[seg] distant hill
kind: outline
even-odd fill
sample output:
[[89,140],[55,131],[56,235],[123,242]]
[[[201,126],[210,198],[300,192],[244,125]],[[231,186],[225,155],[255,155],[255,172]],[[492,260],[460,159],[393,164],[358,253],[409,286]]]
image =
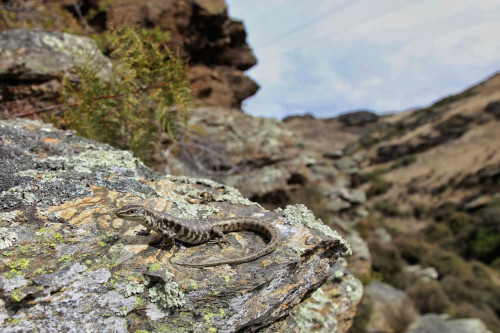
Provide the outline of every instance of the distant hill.
[[[500,286],[500,74],[495,74],[483,82],[460,93],[446,97],[427,107],[384,116],[367,123],[359,120],[371,118],[367,113],[346,115],[329,119],[319,119],[309,116],[284,119],[284,125],[306,149],[324,151],[338,150],[361,162],[360,188],[367,192],[368,200],[365,206],[371,214],[354,227],[368,244],[372,258],[372,274],[364,280],[380,280],[402,291],[419,313],[447,313],[457,318],[474,317],[482,319],[493,332],[500,332]],[[365,311],[375,311],[375,306],[364,301],[357,315],[362,316]],[[403,314],[407,303],[402,302],[399,309],[391,308],[389,312]],[[437,279],[424,274],[425,270],[437,273]],[[379,288],[368,288],[367,294]]]

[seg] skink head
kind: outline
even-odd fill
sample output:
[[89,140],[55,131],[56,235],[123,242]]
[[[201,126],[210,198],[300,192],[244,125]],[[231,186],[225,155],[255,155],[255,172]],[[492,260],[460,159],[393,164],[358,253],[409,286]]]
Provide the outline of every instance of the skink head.
[[115,215],[119,218],[135,221],[140,222],[142,221],[146,218],[148,214],[148,210],[146,207],[139,205],[128,205],[122,207],[116,211],[115,210]]

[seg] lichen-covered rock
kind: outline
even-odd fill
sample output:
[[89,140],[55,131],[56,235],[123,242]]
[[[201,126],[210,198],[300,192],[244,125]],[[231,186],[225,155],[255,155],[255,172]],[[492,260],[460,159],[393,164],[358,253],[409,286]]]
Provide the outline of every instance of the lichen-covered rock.
[[[329,280],[342,296],[337,295],[335,310],[339,323],[348,319],[357,302],[361,286],[337,264],[338,258],[350,252],[349,245],[335,232],[318,220],[303,206],[290,206],[283,210],[267,211],[242,196],[235,189],[209,180],[168,176],[152,172],[128,152],[116,150],[108,146],[77,137],[73,133],[60,131],[39,122],[18,121],[0,121],[0,228],[14,240],[3,249],[0,258],[0,331],[5,332],[34,331],[63,331],[67,332],[104,331],[122,332],[142,330],[154,331],[205,332],[264,331],[274,325],[282,332],[290,332],[308,325],[297,306],[308,296]],[[244,232],[228,235],[230,246],[220,248],[214,244],[191,246],[177,245],[170,251],[159,250],[157,243],[149,244],[155,236],[138,234],[142,226],[116,218],[113,213],[116,207],[137,202],[185,218],[198,219],[207,217],[254,216],[277,225],[283,240],[276,251],[255,261],[238,265],[194,268],[173,264],[171,258],[194,262],[239,256],[263,247],[264,242],[256,233]],[[319,293],[312,301],[331,306]]]
[[[290,150],[294,144],[291,134],[283,128],[282,124],[277,120],[250,116],[234,109],[213,108],[195,108],[190,111],[190,121],[202,134],[202,141],[191,144],[187,141],[185,151],[195,151],[199,161],[192,161],[182,157],[169,156],[168,161],[172,172],[176,174],[200,175],[211,176],[231,186],[237,187],[245,196],[252,197],[261,196],[278,191],[289,191],[291,187],[290,181],[297,169],[297,162],[290,159],[295,156]],[[200,164],[204,159],[202,154],[206,154],[210,159],[223,155],[216,163],[205,165],[205,169],[200,169]],[[209,173],[218,169],[223,172]]]
[[60,80],[64,74],[72,74],[76,65],[88,65],[100,75],[105,76],[109,75],[111,67],[111,61],[101,53],[95,41],[87,37],[63,33],[35,30],[8,30],[0,32],[0,79],[2,87],[2,100],[8,100],[21,99],[27,97],[36,97],[42,100],[53,99],[59,95],[61,87]]

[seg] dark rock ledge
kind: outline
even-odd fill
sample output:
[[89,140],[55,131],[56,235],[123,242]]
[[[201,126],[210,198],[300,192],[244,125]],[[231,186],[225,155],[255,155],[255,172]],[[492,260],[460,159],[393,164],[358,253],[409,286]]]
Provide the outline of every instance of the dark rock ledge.
[[[336,233],[316,219],[304,206],[298,205],[271,212],[241,196],[237,190],[208,180],[167,176],[152,172],[127,151],[120,151],[37,122],[12,120],[0,122],[0,331],[5,332],[35,331],[94,332],[123,332],[141,330],[160,332],[233,332],[238,331],[289,332],[321,326],[329,331],[344,331],[362,294],[359,282],[346,272],[341,257],[350,253],[349,245]],[[156,244],[147,245],[155,235],[139,236],[134,233],[142,229],[140,225],[115,218],[112,212],[115,208],[131,203],[139,203],[186,218],[241,216],[254,215],[278,225],[283,241],[275,252],[254,262],[231,266],[225,265],[207,268],[191,268],[172,264],[169,259],[196,261],[235,257],[263,246],[264,242],[257,234],[247,232],[233,233],[228,238],[232,246],[221,249],[215,245],[185,246],[179,244],[170,252],[159,250]],[[319,324],[323,306],[329,308],[330,317],[323,324]],[[329,280],[328,288],[316,290]],[[302,301],[312,294],[306,305]]]

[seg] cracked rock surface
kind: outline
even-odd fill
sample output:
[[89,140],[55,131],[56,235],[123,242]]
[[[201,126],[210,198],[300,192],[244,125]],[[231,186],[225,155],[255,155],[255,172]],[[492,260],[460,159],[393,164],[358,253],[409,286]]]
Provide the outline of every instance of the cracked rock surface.
[[[315,311],[315,305],[331,301],[328,327],[342,331],[349,311],[353,311],[361,295],[359,283],[339,266],[339,258],[350,253],[350,246],[339,235],[314,217],[306,207],[301,205],[289,206],[282,210],[268,211],[245,198],[234,188],[203,179],[167,176],[151,171],[130,153],[75,136],[72,132],[56,130],[49,125],[31,121],[1,120],[0,128],[0,249],[0,331],[5,332],[33,331],[98,332],[123,332],[140,330],[174,332],[291,332],[314,325],[306,311]],[[229,246],[220,247],[215,244],[187,245],[178,242],[170,252],[159,249],[153,232],[147,236],[136,233],[144,228],[138,224],[116,218],[113,213],[116,208],[132,203],[140,204],[184,218],[194,219],[253,216],[277,225],[283,241],[276,251],[255,261],[243,264],[196,268],[174,264],[170,260],[194,262],[238,257],[262,247],[266,240],[251,231],[228,234]],[[322,295],[335,288],[335,297],[325,301]],[[330,288],[325,291],[314,292],[328,280]],[[306,298],[312,294],[311,305],[301,309]]]

